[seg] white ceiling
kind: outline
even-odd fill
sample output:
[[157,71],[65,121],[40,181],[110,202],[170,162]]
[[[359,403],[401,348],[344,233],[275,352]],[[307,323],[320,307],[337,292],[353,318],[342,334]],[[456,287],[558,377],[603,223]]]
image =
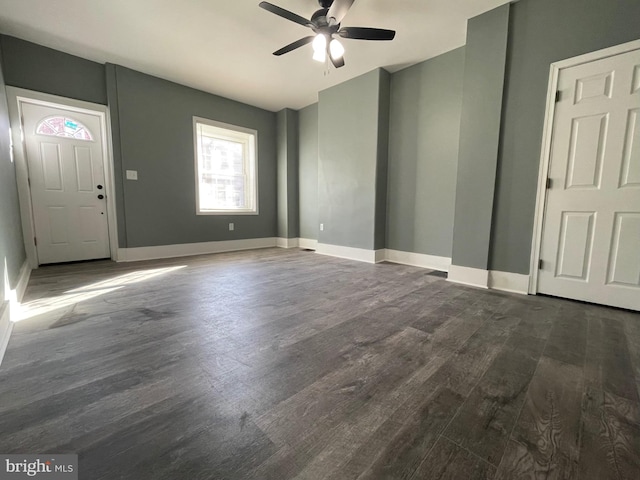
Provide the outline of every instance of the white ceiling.
[[[258,0],[0,0],[0,32],[103,63],[110,62],[216,94],[274,111],[287,107],[298,109],[315,102],[319,91],[380,67],[392,72],[464,45],[467,19],[505,3],[510,0],[357,0],[342,22],[342,26],[363,26],[394,29],[398,33],[392,42],[344,40],[346,66],[338,70],[331,67],[327,76],[323,65],[311,59],[312,47],[308,45],[281,57],[272,56],[272,52],[289,43],[311,33],[309,29],[279,17],[258,7]],[[275,4],[307,18],[320,7],[316,0],[270,0]]]

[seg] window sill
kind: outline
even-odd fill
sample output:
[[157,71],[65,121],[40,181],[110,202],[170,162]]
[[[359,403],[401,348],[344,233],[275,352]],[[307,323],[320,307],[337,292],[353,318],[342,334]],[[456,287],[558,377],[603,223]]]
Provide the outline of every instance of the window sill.
[[197,211],[195,215],[201,215],[205,216],[212,215],[228,216],[251,215],[257,215],[260,213],[256,210],[203,210],[201,211]]

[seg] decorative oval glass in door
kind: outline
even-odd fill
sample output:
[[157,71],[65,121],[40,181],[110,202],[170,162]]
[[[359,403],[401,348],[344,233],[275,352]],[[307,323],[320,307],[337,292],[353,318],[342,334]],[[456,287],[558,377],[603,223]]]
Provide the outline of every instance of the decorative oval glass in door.
[[81,123],[71,118],[64,116],[52,116],[46,118],[39,122],[36,128],[36,133],[38,134],[59,137],[73,138],[74,139],[89,141],[95,140],[88,128]]

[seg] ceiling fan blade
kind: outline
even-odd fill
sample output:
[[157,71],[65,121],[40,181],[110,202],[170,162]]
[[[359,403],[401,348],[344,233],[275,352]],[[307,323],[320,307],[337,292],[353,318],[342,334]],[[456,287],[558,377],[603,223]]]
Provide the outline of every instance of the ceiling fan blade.
[[282,8],[265,1],[259,3],[260,7],[270,12],[289,20],[304,26],[309,27],[313,26],[310,21],[301,16]]
[[391,30],[365,27],[345,27],[336,32],[343,38],[365,40],[392,40],[395,36],[395,31]]
[[279,56],[284,54],[310,43],[314,40],[315,36],[309,36],[298,40],[274,52],[273,55]]
[[329,52],[329,57],[331,61],[335,68],[339,68],[344,66],[345,64],[344,57],[342,57],[334,59]]
[[335,25],[340,24],[342,20],[348,11],[351,7],[355,0],[334,0],[332,4],[327,13],[326,17],[331,25]]

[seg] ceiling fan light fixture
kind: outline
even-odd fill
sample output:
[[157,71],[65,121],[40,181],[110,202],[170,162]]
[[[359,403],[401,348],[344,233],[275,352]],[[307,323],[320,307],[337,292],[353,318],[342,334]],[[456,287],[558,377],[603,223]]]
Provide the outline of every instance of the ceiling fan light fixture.
[[342,58],[345,52],[345,50],[342,44],[336,39],[332,39],[329,45],[330,54],[333,59],[338,59]]
[[313,60],[323,63],[326,61],[326,53],[323,49],[323,51],[317,50],[319,51],[314,51],[313,57]]
[[321,34],[317,34],[312,44],[313,50],[314,50],[313,59],[320,62],[325,62],[326,58],[326,52],[327,40],[325,35],[320,33]]
[[[345,50],[341,42],[333,38],[334,35],[344,38],[358,40],[393,40],[396,32],[392,30],[369,27],[341,27],[342,21],[352,6],[355,0],[318,0],[321,7],[308,19],[290,11],[266,1],[260,1],[259,7],[278,16],[295,23],[311,29],[314,33],[291,43],[273,52],[274,56],[280,56],[304,46],[312,43],[314,52],[313,59],[323,63],[327,63],[327,55],[336,69],[345,66],[344,56]],[[330,65],[327,64],[327,72]]]

